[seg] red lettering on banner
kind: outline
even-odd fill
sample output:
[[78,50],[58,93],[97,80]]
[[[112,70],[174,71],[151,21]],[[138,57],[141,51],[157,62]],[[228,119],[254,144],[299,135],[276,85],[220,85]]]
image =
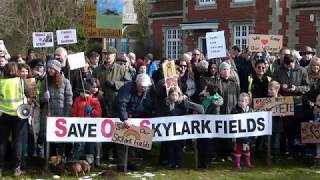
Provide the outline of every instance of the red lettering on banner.
[[140,123],[140,127],[144,127],[149,128],[150,122],[149,120],[142,120]]
[[56,130],[55,132],[56,136],[61,137],[62,137],[66,136],[67,132],[67,129],[64,125],[66,124],[66,120],[64,119],[57,119],[56,122],[56,127],[61,131]]
[[[101,133],[104,137],[109,138],[111,138],[114,130],[115,126],[112,120],[108,119],[105,119],[101,124]],[[110,126],[110,131],[111,132],[107,133],[105,128],[108,123]]]

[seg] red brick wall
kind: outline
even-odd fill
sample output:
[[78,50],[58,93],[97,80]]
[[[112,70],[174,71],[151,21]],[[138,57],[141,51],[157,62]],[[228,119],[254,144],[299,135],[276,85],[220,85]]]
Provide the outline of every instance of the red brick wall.
[[[179,26],[182,21],[182,19],[180,18],[176,18],[174,19],[165,19],[153,20],[151,24],[150,24],[152,31],[153,34],[152,34],[151,38],[154,50],[156,50],[160,52],[162,52],[163,47],[165,47],[165,44],[163,44],[165,38],[164,35],[163,31],[163,27],[168,26],[179,27]],[[162,55],[157,55],[161,57],[156,57],[159,58],[163,58],[160,56],[164,56],[165,55],[164,51]]]
[[269,1],[256,0],[256,6],[241,7],[233,8],[230,7],[230,2],[233,0],[217,0],[217,9],[201,10],[195,10],[196,2],[193,0],[188,0],[188,12],[187,17],[188,21],[192,21],[210,19],[215,19],[219,21],[219,30],[223,30],[225,31],[227,46],[230,46],[229,41],[232,32],[229,31],[229,21],[253,20],[255,25],[254,29],[255,33],[263,34],[267,34],[271,28],[271,24],[269,21],[269,15],[271,15],[272,11],[269,7]]
[[[310,46],[314,49],[317,43],[317,41],[316,22],[316,15],[317,11],[313,10],[301,10],[300,12],[300,16],[299,14],[296,19],[299,24],[299,30],[297,30],[296,34],[299,38],[299,42],[296,46],[296,47],[298,50],[302,50],[306,45]],[[314,22],[310,22],[310,14],[314,14],[315,16],[315,20]]]
[[182,0],[162,0],[162,1],[154,3],[152,4],[154,5],[152,9],[152,12],[163,12],[163,11],[167,12],[179,10],[182,10]]

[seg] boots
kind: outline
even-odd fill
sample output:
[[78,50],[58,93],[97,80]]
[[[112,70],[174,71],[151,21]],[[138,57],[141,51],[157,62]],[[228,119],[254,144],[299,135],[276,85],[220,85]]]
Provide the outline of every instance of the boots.
[[244,152],[245,158],[245,163],[246,167],[251,168],[253,168],[253,165],[251,163],[251,158],[250,151],[245,153]]
[[240,170],[241,168],[240,162],[241,158],[241,154],[235,154],[235,166],[237,170]]

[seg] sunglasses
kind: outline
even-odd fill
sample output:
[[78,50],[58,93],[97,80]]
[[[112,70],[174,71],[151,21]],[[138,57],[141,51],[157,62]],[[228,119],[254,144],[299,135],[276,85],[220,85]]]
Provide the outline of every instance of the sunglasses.
[[186,65],[179,65],[180,67],[185,68],[188,66]]

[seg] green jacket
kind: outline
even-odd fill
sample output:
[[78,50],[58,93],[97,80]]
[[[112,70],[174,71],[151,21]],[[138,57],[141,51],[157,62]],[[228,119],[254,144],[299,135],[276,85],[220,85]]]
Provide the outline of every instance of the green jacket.
[[[110,117],[116,117],[116,112],[114,108],[114,101],[119,89],[128,81],[132,79],[130,74],[125,68],[118,64],[114,63],[110,68],[108,68],[103,64],[99,65],[98,67],[94,69],[93,73],[93,77],[97,78],[100,81],[101,89],[103,92],[104,100],[107,106],[108,107],[103,107],[101,108],[106,108],[107,116]],[[106,80],[113,81],[115,84],[115,88],[110,88],[105,85]]]

